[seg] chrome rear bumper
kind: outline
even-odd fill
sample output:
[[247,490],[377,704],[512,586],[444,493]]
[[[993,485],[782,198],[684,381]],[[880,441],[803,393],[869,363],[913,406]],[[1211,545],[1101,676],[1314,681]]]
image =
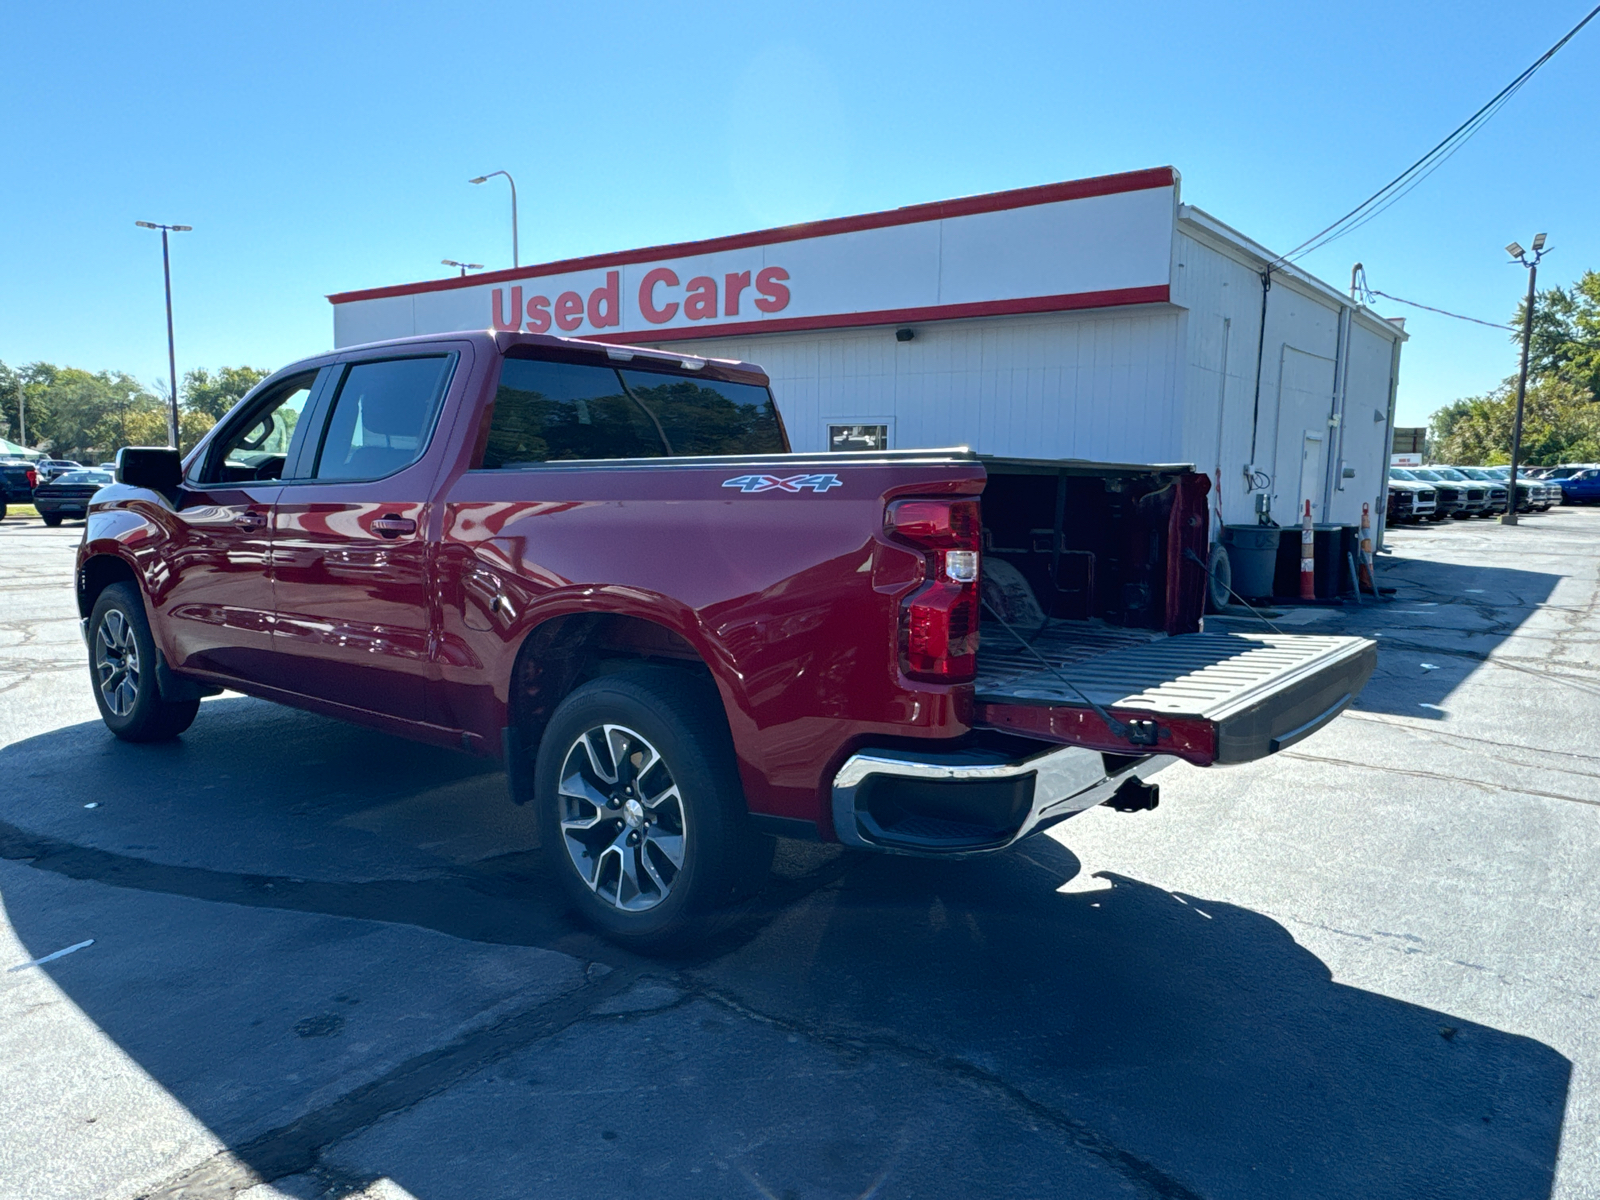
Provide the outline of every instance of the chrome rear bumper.
[[[1108,772],[1104,754],[1077,746],[1051,746],[1020,758],[978,749],[947,753],[869,749],[850,756],[835,776],[832,791],[832,811],[835,833],[841,843],[854,848],[937,857],[962,856],[999,851],[1068,817],[1105,802],[1128,782],[1145,779],[1177,760],[1171,755],[1149,755]],[[976,809],[987,809],[993,820],[961,820],[965,796],[979,800]]]

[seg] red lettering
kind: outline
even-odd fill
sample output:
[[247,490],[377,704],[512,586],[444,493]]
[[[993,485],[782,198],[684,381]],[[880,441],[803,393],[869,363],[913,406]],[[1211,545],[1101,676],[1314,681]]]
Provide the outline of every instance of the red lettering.
[[528,329],[532,332],[539,333],[546,333],[551,329],[550,299],[542,295],[536,295],[529,300],[527,306]]
[[503,315],[503,297],[501,288],[492,289],[492,325],[496,331],[520,331],[522,320],[522,290],[520,286],[513,286],[510,290],[511,297],[508,317]]
[[684,315],[691,320],[715,319],[717,313],[717,291],[715,281],[709,277],[701,276],[690,280],[684,302]]
[[678,311],[678,302],[672,301],[660,308],[656,307],[654,301],[654,290],[657,285],[675,286],[679,285],[679,279],[671,269],[663,267],[654,269],[646,274],[640,284],[639,297],[639,307],[646,320],[656,325],[671,321]]
[[614,327],[620,324],[620,272],[611,271],[606,274],[606,283],[604,287],[595,289],[589,296],[587,312],[590,324],[596,328]]
[[756,307],[763,312],[770,313],[781,311],[788,305],[791,297],[790,290],[781,282],[790,278],[788,271],[776,266],[763,268],[756,276],[755,287],[760,295],[755,301]]
[[563,331],[572,332],[579,328],[584,314],[584,300],[577,292],[562,292],[556,300],[554,311],[555,324]]
[[737,273],[730,273],[725,276],[725,316],[739,316],[739,299],[741,291],[750,286],[752,274],[748,271]]

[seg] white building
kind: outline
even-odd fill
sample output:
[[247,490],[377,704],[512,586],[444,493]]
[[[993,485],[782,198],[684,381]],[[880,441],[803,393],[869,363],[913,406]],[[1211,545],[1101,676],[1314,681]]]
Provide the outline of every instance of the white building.
[[1253,523],[1258,490],[1270,495],[1273,518],[1290,525],[1308,498],[1317,522],[1359,523],[1363,502],[1381,522],[1402,329],[1181,200],[1177,170],[1158,168],[713,239],[332,296],[336,346],[464,328],[519,328],[750,360],[766,368],[795,449],[969,445],[980,452],[1021,457],[1192,464],[1212,474],[1227,523]]

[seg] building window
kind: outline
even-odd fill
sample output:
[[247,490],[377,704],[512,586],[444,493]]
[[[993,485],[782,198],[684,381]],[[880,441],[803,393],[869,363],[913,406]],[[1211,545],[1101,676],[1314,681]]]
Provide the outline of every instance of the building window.
[[859,424],[837,425],[829,424],[828,429],[828,450],[833,451],[880,451],[888,449],[888,426],[884,424]]

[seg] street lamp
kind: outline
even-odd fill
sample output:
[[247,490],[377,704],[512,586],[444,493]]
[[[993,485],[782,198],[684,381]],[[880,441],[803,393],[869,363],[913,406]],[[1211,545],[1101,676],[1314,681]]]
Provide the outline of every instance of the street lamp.
[[517,219],[517,200],[514,180],[508,172],[503,170],[499,170],[468,180],[472,184],[484,184],[488,179],[498,176],[503,176],[507,179],[511,189],[512,215],[513,258],[514,269],[520,265],[519,261]]
[[476,264],[460,262],[448,259],[444,259],[440,261],[445,266],[460,268],[460,274],[463,278],[469,270],[479,270],[483,269],[483,264]]
[[168,242],[168,233],[192,231],[192,227],[185,225],[168,225],[136,220],[137,227],[161,231],[166,302],[167,328],[169,344],[169,362],[170,384],[168,421],[169,431],[169,444],[176,449],[179,445],[178,379],[176,375]]
[[1520,452],[1520,440],[1523,426],[1526,385],[1528,376],[1532,326],[1534,313],[1537,266],[1545,251],[1546,233],[1537,233],[1532,242],[1532,260],[1528,260],[1527,253],[1515,240],[1505,248],[1513,261],[1528,269],[1528,289],[1525,308],[1520,369],[1517,392],[1509,478],[1507,512],[1500,517],[1503,524],[1517,525],[1517,494],[1516,490]]

